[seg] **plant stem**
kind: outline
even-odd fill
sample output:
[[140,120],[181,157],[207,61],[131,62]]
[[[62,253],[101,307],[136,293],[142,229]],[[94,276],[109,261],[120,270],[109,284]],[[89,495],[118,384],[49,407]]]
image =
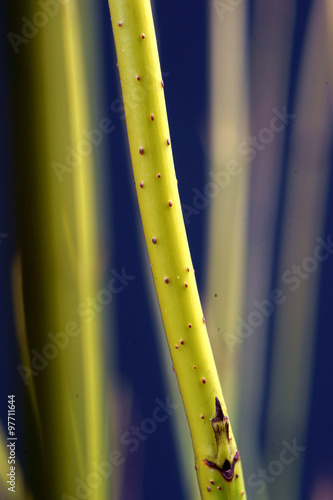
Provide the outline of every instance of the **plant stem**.
[[[82,496],[88,489],[90,500],[109,498],[109,482],[104,479],[99,486],[89,489],[85,485],[100,463],[108,459],[109,427],[105,404],[106,386],[102,313],[97,314],[90,322],[80,313],[88,298],[95,297],[100,289],[100,264],[93,154],[78,153],[78,147],[85,139],[83,130],[91,131],[94,126],[90,119],[90,104],[86,82],[86,56],[83,52],[82,4],[77,0],[57,5],[58,13],[29,42],[29,46],[19,46],[20,52],[13,57],[13,73],[15,97],[17,215],[20,251],[22,258],[22,285],[24,305],[19,322],[21,326],[20,342],[23,362],[18,368],[27,392],[25,419],[27,427],[27,465],[26,480],[35,499],[62,500]],[[9,6],[14,32],[21,32],[23,19],[32,20],[41,6],[35,1],[18,7]]]
[[203,499],[216,498],[224,499],[245,498],[244,485],[239,455],[229,422],[203,315],[185,230],[174,167],[158,53],[150,3],[146,0],[109,0],[113,28],[125,107],[128,135],[138,199],[155,284],[165,329],[187,416],[193,443],[198,480]]

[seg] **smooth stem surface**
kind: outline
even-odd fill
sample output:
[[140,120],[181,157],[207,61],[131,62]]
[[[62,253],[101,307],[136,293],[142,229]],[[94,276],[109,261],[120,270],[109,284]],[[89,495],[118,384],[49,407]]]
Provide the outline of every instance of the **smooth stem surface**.
[[[26,459],[25,478],[35,500],[67,500],[84,497],[93,500],[108,499],[111,480],[107,480],[98,473],[100,483],[92,482],[102,463],[109,459],[109,426],[106,404],[104,343],[101,312],[88,322],[82,312],[89,298],[95,298],[100,289],[100,252],[98,238],[94,155],[82,151],[80,144],[88,144],[83,131],[90,131],[95,127],[90,118],[91,103],[86,85],[87,75],[86,56],[83,51],[82,4],[77,0],[58,6],[59,13],[45,25],[13,59],[14,98],[15,112],[17,215],[19,243],[22,265],[16,272],[17,322],[23,362],[17,367],[27,394],[25,406],[26,441],[25,446]],[[22,15],[31,20],[40,5],[35,1],[9,8],[13,22],[12,31],[16,32],[22,24]],[[18,498],[24,497],[18,491]]]
[[[203,499],[216,498],[224,499],[245,498],[243,477],[235,441],[227,417],[227,413],[207,332],[197,288],[183,220],[174,167],[159,60],[150,2],[146,0],[109,0],[125,108],[128,134],[137,193],[154,280],[167,337],[189,424],[192,438],[200,490]],[[221,403],[222,410],[216,402],[216,396]]]

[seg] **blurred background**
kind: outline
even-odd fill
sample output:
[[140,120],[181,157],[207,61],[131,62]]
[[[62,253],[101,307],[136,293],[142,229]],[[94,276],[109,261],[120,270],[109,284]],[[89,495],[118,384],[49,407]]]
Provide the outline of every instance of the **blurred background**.
[[[2,151],[0,193],[1,434],[1,499],[10,498],[7,429],[8,395],[15,395],[16,499],[74,499],[165,500],[198,499],[193,453],[184,412],[164,333],[149,267],[132,174],[108,2],[45,0],[28,2],[7,2],[1,21],[1,134]],[[176,171],[189,243],[212,346],[242,460],[248,499],[333,500],[333,389],[331,362],[333,306],[333,144],[332,140],[333,12],[331,0],[215,0],[208,2],[153,2],[153,8]]]

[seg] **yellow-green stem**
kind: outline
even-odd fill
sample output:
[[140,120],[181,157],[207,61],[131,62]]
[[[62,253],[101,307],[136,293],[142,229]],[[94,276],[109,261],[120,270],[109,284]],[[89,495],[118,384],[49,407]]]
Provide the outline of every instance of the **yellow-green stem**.
[[[202,499],[217,498],[224,499],[245,498],[243,475],[235,441],[227,416],[227,412],[220,385],[203,315],[185,230],[174,167],[158,53],[150,3],[148,0],[109,0],[110,9],[125,107],[128,135],[138,199],[154,280],[167,337],[187,416],[193,443],[197,473]],[[216,402],[215,397],[221,402],[222,408]]]
[[[18,371],[26,388],[25,421],[27,430],[25,479],[35,500],[67,500],[88,495],[90,500],[109,499],[109,480],[103,479],[89,488],[90,478],[95,477],[101,463],[109,459],[109,438],[105,400],[106,388],[105,352],[101,310],[90,322],[82,312],[88,299],[96,297],[100,289],[100,252],[98,240],[94,151],[83,153],[80,144],[88,144],[84,131],[91,132],[95,126],[90,117],[91,101],[88,97],[87,80],[87,57],[83,50],[83,30],[81,22],[84,6],[79,0],[57,4],[57,13],[13,54],[13,99],[15,114],[17,216],[19,245],[22,263],[16,271],[15,289],[17,320],[22,359]],[[23,20],[40,19],[42,14],[37,0],[18,6],[10,6],[13,33],[21,32]],[[97,68],[97,61],[90,70]]]

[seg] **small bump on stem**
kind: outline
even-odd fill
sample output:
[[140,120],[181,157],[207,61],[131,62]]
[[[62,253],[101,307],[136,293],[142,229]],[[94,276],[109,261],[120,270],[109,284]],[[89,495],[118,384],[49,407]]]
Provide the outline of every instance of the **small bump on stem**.
[[199,417],[202,419],[204,419],[204,415],[203,414]]
[[164,88],[164,82],[162,78],[161,83],[162,88]]
[[159,172],[157,175],[157,178],[161,178],[161,174]]
[[192,328],[192,324],[190,322],[188,325],[188,328]]
[[137,75],[136,78],[139,82],[141,78],[140,75]]
[[217,486],[217,490],[221,490],[221,486]]
[[212,484],[213,486],[214,482],[213,480],[212,480],[210,480],[210,484]]
[[166,142],[167,142],[167,145],[170,145],[170,139],[168,138]]
[[153,113],[152,115],[151,113],[150,117],[151,121],[154,121],[155,118]]
[[202,378],[202,383],[205,384],[206,384],[206,379],[204,378]]
[[123,23],[120,21],[119,23],[118,21],[118,26],[121,27]]
[[184,285],[186,289],[187,287],[188,289],[188,283],[186,281]]
[[211,489],[208,485],[207,490],[209,493],[211,490]]
[[193,369],[196,370],[197,368],[197,366],[193,366]]
[[155,246],[157,244],[157,240],[154,236],[152,239],[152,242]]
[[141,147],[139,149],[139,154],[142,155],[144,154],[144,149],[145,148]]
[[173,205],[172,201],[169,201],[168,203],[169,207],[172,207]]
[[184,341],[182,338],[180,341],[181,346],[182,345],[184,345]]
[[165,276],[164,281],[166,284],[169,284],[169,279],[170,278],[166,277]]
[[175,349],[178,349],[178,345],[175,345]]
[[142,181],[140,183],[140,188],[143,189],[144,185]]
[[142,40],[143,39],[145,39],[145,35],[143,32],[141,35]]

